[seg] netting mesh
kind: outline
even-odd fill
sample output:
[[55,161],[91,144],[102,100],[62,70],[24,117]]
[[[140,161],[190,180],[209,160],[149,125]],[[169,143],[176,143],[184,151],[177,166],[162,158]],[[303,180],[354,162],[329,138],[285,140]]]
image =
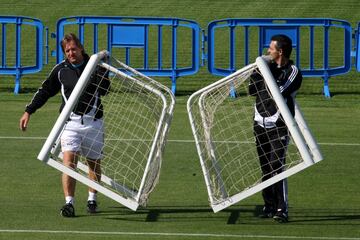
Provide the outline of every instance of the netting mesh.
[[[162,154],[173,110],[174,100],[170,91],[166,88],[152,79],[145,76],[115,59],[111,58],[109,64],[103,63],[99,64],[88,85],[83,92],[77,105],[87,105],[84,111],[77,114],[93,114],[95,123],[99,113],[103,111],[103,127],[98,129],[98,133],[87,134],[86,129],[83,135],[83,142],[91,142],[82,148],[89,148],[89,151],[101,151],[96,154],[102,155],[101,164],[103,185],[125,198],[132,198],[141,205],[145,205],[151,192],[155,186],[158,180],[161,166]],[[87,177],[87,159],[85,154],[79,154],[78,172]],[[101,149],[96,147],[96,141],[100,141],[102,135],[105,143]],[[99,99],[100,94],[103,108],[96,108],[96,103]],[[61,155],[55,159],[61,163]]]
[[[189,100],[188,105],[188,109],[200,159],[207,182],[210,200],[212,204],[221,203],[229,197],[242,192],[260,183],[275,174],[280,169],[268,169],[276,165],[273,161],[279,161],[279,168],[282,169],[288,169],[303,161],[296,146],[291,143],[287,146],[285,141],[277,141],[285,144],[280,146],[273,151],[284,150],[287,148],[286,161],[281,162],[284,156],[278,156],[278,159],[266,159],[269,161],[259,161],[259,159],[265,159],[270,152],[266,152],[267,145],[273,145],[274,137],[268,136],[268,142],[262,141],[257,150],[256,142],[256,138],[265,138],[267,133],[259,133],[264,135],[255,137],[254,128],[254,115],[255,97],[249,94],[249,87],[252,82],[253,73],[260,73],[254,64],[253,66],[241,71],[236,74],[218,81],[218,82],[195,93]],[[263,176],[262,170],[267,169],[269,177]],[[275,131],[287,131],[285,125],[283,129],[279,128]],[[271,95],[269,92],[269,98],[264,101],[271,100]],[[262,153],[258,152],[259,149],[265,149]],[[266,87],[260,91],[268,91]]]

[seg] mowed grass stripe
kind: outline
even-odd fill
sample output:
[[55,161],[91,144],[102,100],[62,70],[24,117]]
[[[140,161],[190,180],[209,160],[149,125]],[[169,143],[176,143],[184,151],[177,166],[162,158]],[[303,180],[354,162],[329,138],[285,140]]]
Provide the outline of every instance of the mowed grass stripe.
[[308,237],[302,236],[292,236],[270,235],[257,235],[225,234],[203,233],[184,233],[178,232],[180,233],[152,232],[112,232],[90,231],[74,231],[52,230],[22,230],[0,229],[0,233],[29,233],[29,234],[33,233],[56,234],[69,234],[92,235],[118,235],[141,236],[139,235],[148,236],[164,236],[187,237],[202,237],[223,238],[221,239],[228,238],[234,238],[245,239],[250,238],[250,239],[254,238],[269,239],[296,239],[319,240],[360,240],[360,238],[346,237],[324,237],[306,236]]
[[[45,137],[16,137],[0,136],[0,139],[5,139],[10,140],[14,139],[15,140],[44,140],[47,138]],[[317,143],[320,145],[337,146],[360,146],[360,143],[341,143],[332,142],[334,143],[322,142]],[[168,142],[181,143],[192,143],[196,142],[194,140],[180,139],[170,139],[166,141]],[[140,140],[134,139],[108,139],[108,140],[127,141],[140,141]],[[216,142],[221,142],[234,143],[238,143],[237,141],[213,141]],[[251,143],[253,142],[249,142],[243,141],[239,143],[241,143],[248,144],[246,143]],[[152,141],[150,140],[141,140],[142,141]]]

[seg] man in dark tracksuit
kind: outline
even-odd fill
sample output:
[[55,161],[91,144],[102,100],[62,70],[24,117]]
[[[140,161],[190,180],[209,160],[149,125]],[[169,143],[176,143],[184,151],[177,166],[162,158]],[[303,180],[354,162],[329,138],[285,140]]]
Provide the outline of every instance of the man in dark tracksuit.
[[[289,133],[285,123],[274,101],[268,91],[263,78],[259,73],[253,73],[249,87],[250,95],[256,96],[254,123],[254,131],[257,149],[263,175],[262,182],[282,172],[284,168],[286,152],[289,139]],[[284,35],[276,35],[272,37],[267,58],[270,70],[291,113],[294,116],[295,111],[294,106],[294,100],[297,90],[301,87],[302,75],[298,69],[289,58],[291,53],[292,47],[291,39]],[[262,195],[264,200],[263,217],[271,217],[280,222],[288,222],[287,183],[286,178],[263,190]]]
[[[31,102],[26,107],[25,112],[32,114],[46,103],[49,98],[54,96],[61,91],[62,99],[62,103],[59,110],[61,112],[72,92],[89,59],[89,55],[83,54],[84,60],[83,64],[77,66],[70,63],[67,59],[56,65],[52,70],[47,79],[43,82],[41,87],[35,94]],[[99,95],[105,95],[110,81],[103,81],[95,76],[101,74],[99,73],[92,75],[88,85],[83,95],[81,95],[73,111],[75,114],[84,115],[91,111],[97,97],[94,97],[97,90]],[[101,119],[103,115],[103,107],[99,98],[96,103],[97,113],[96,111],[95,119]],[[99,81],[101,81],[102,87],[98,88]]]
[[[110,86],[110,82],[107,78],[107,75],[103,69],[97,68],[95,72],[90,77],[89,82],[74,108],[61,135],[61,145],[63,157],[63,164],[75,170],[79,155],[85,156],[89,167],[89,178],[94,181],[100,181],[101,174],[100,161],[103,156],[102,152],[104,139],[103,138],[103,107],[101,103],[101,96],[107,94]],[[43,106],[49,98],[54,96],[61,91],[62,103],[60,107],[61,112],[75,87],[85,67],[89,60],[89,56],[85,52],[80,40],[73,34],[66,34],[62,40],[61,45],[66,59],[54,67],[47,78],[35,94],[30,103],[26,106],[25,111],[20,120],[20,129],[25,131],[30,119],[30,115]],[[60,214],[65,217],[75,217],[74,203],[75,187],[76,180],[63,173],[62,182],[65,199],[65,205],[60,209]],[[89,213],[97,213],[96,190],[89,187],[89,195],[87,205],[87,209]]]

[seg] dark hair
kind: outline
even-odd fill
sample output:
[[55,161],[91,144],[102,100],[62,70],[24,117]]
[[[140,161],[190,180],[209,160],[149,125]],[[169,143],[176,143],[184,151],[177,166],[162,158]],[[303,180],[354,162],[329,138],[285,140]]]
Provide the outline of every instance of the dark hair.
[[276,41],[276,49],[278,50],[282,49],[283,53],[285,57],[290,58],[291,53],[292,49],[292,41],[288,36],[281,34],[276,35],[272,36],[271,41]]
[[71,42],[69,41],[74,41],[77,46],[81,49],[82,54],[86,53],[84,52],[84,48],[78,37],[73,33],[69,33],[69,34],[64,35],[63,39],[61,40],[61,44],[62,50],[65,54],[65,47],[66,43]]

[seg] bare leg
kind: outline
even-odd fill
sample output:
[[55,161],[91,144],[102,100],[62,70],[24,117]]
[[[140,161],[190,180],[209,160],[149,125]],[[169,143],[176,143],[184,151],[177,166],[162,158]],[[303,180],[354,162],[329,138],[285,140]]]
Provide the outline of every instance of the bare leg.
[[[94,180],[92,181],[100,182],[101,178],[101,163],[100,165],[101,160],[86,159],[89,167],[89,179]],[[89,188],[89,192],[91,192],[96,193],[97,191],[95,189],[91,188]]]
[[[63,173],[62,178],[63,191],[65,196],[65,197],[70,196],[74,197],[75,196],[75,192],[76,180],[69,176]],[[77,154],[74,152],[69,151],[65,151],[63,157],[63,164],[68,167],[74,169],[76,169],[77,159]]]

